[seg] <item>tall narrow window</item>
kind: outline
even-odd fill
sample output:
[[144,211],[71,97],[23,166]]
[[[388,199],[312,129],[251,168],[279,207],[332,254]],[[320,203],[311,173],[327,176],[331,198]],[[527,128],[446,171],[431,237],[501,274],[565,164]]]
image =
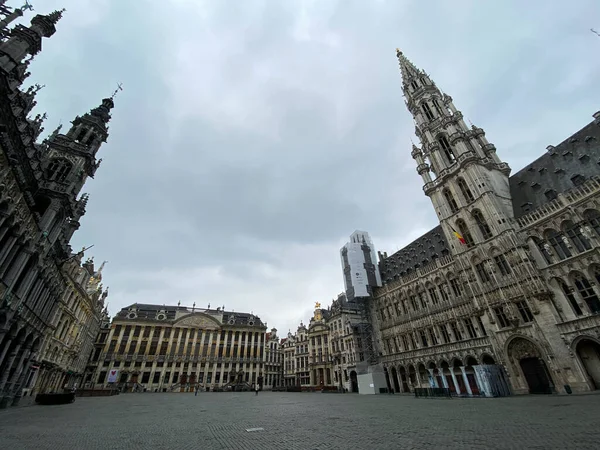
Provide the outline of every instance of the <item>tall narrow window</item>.
[[462,291],[457,279],[456,278],[452,278],[450,281],[450,285],[453,292],[456,297],[457,297],[461,296],[462,292]]
[[489,239],[492,235],[491,229],[484,218],[482,213],[478,210],[473,210],[472,215],[477,224],[480,231],[484,239]]
[[423,102],[422,107],[423,111],[425,115],[428,120],[433,120],[434,118],[434,116],[429,105],[425,102]]
[[571,252],[566,244],[563,239],[564,235],[561,233],[559,233],[555,230],[549,230],[546,234],[548,242],[561,261],[567,258],[572,256]]
[[494,257],[494,260],[500,272],[503,276],[510,275],[512,271],[504,255],[499,255]]
[[588,210],[584,212],[584,216],[588,223],[598,236],[600,236],[600,213],[596,210]]
[[459,219],[456,223],[460,233],[465,241],[465,243],[468,247],[472,247],[474,244],[474,242],[471,234],[465,223],[462,219]]
[[504,309],[501,305],[501,307],[494,308],[494,312],[499,324],[500,328],[504,328],[509,326],[510,324],[507,317],[506,316],[504,310]]
[[464,319],[465,328],[466,328],[469,335],[472,339],[477,337],[476,330],[473,323],[471,318],[468,318]]
[[444,189],[443,194],[449,206],[452,213],[454,213],[458,211],[458,207],[456,202],[452,194],[448,188]]
[[587,238],[583,236],[580,227],[572,222],[568,221],[564,226],[565,232],[567,236],[575,246],[579,252],[583,252],[591,249],[591,245]]
[[72,166],[69,162],[63,159],[53,159],[48,166],[47,171],[48,178],[52,181],[64,182],[66,178],[71,170]]
[[415,81],[417,80],[413,80],[410,84],[413,89],[413,91],[418,89],[418,87],[419,87],[417,82]]
[[435,305],[439,303],[439,298],[435,287],[431,287],[428,291],[429,291],[429,295],[433,305]]
[[575,286],[582,298],[586,303],[592,313],[600,313],[600,301],[598,297],[587,279],[581,275],[577,275],[574,280]]
[[485,283],[490,281],[490,278],[488,273],[485,267],[485,263],[481,261],[481,263],[476,264],[476,270],[481,281],[481,282]]
[[432,102],[432,103],[436,111],[439,116],[444,116],[443,111],[437,99],[433,97]]
[[441,135],[438,139],[438,141],[444,154],[446,157],[447,161],[451,164],[453,164],[456,160],[456,158],[452,148],[449,143],[446,137]]
[[526,301],[521,301],[516,303],[519,312],[524,323],[528,323],[533,321],[533,315]]
[[448,287],[447,284],[448,283],[443,283],[439,285],[439,291],[441,295],[442,301],[447,301],[449,300],[449,296],[447,292]]
[[471,192],[464,179],[460,177],[457,181],[460,190],[467,202],[469,202],[469,203],[474,201],[474,198]]

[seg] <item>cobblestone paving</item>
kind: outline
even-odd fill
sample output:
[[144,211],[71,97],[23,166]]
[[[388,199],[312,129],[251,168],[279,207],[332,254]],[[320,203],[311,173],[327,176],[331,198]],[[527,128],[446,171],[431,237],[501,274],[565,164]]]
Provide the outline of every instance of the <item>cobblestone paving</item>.
[[[422,399],[397,395],[362,396],[354,394],[289,393],[261,392],[259,396],[249,393],[200,393],[197,397],[188,393],[156,394],[152,393],[130,394],[100,398],[78,398],[74,404],[53,406],[33,406],[0,411],[0,449],[14,450],[175,449],[313,450],[318,449],[529,449],[600,449],[600,395],[560,396],[528,396],[499,399]],[[260,431],[247,432],[246,428],[264,428]]]

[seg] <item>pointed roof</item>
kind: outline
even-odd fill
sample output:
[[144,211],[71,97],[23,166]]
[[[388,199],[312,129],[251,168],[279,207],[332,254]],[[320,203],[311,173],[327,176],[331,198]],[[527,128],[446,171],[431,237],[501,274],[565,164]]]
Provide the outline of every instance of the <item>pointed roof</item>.
[[402,77],[404,84],[408,84],[412,78],[420,76],[424,74],[424,72],[416,67],[403,53],[400,49],[396,49],[396,55],[399,61],[400,68]]

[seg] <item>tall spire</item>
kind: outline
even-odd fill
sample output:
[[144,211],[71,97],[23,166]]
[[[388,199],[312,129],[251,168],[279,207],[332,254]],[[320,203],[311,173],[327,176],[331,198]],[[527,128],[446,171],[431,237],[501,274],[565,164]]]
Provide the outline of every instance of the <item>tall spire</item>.
[[33,56],[41,51],[42,47],[42,38],[47,38],[52,36],[56,31],[55,25],[62,16],[63,10],[54,12],[49,15],[37,15],[32,19],[29,27],[18,25],[11,31],[9,39],[0,43],[0,68],[6,72],[10,72],[16,67],[22,64],[23,59],[29,54]]
[[423,71],[420,70],[405,56],[401,50],[397,48],[396,51],[396,55],[399,61],[399,64],[403,81],[403,84],[408,85],[412,80],[421,76],[425,75]]

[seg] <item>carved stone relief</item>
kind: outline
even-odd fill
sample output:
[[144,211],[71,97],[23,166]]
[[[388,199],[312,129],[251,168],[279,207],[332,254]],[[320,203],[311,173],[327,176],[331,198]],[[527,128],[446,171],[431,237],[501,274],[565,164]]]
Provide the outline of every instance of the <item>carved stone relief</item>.
[[178,321],[175,325],[180,326],[187,326],[200,328],[207,329],[215,329],[219,328],[219,326],[214,319],[204,315],[197,314],[193,314],[186,317]]

